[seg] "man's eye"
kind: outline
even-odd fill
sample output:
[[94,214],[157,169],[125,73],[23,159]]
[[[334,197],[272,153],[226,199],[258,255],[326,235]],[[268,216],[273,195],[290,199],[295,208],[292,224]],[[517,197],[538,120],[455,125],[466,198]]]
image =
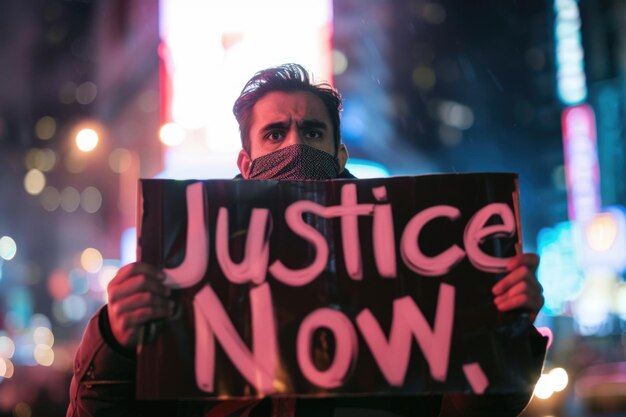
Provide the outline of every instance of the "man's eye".
[[270,132],[264,137],[267,139],[273,141],[278,141],[284,139],[284,136],[282,132],[276,131],[272,131],[274,132]]
[[321,131],[317,130],[306,131],[305,136],[309,139],[320,139],[323,137],[323,133]]

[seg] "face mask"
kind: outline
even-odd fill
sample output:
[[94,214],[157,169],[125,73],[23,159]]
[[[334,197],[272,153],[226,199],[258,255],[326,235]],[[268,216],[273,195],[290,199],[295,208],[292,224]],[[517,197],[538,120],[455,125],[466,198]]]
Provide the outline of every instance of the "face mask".
[[292,180],[296,181],[305,180],[317,180],[338,178],[339,172],[339,166],[337,160],[330,154],[307,145],[298,144],[294,144],[260,157],[253,160],[250,167],[249,179],[270,180]]

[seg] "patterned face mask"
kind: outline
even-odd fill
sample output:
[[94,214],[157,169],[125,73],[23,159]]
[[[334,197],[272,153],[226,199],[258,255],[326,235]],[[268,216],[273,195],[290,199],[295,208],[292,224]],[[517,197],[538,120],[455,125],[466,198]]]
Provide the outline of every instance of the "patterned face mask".
[[253,160],[250,167],[249,179],[270,180],[292,180],[296,181],[305,180],[317,180],[338,178],[339,172],[339,166],[336,158],[326,152],[317,149],[307,145],[299,144],[294,144],[260,157]]

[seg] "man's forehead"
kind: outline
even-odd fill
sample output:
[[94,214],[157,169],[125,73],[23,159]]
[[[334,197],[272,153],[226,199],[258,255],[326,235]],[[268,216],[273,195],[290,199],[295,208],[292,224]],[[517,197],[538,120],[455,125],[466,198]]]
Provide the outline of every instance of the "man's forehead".
[[260,119],[277,118],[286,121],[296,118],[329,119],[327,111],[322,100],[314,94],[306,91],[297,91],[289,92],[275,91],[267,94],[260,99],[253,107],[253,121],[259,121]]

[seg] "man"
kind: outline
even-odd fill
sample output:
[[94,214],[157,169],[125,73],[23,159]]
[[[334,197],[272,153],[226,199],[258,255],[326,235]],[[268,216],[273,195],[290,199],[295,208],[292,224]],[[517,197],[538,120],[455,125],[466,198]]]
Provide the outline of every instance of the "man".
[[[417,414],[438,416],[481,415],[487,411],[494,415],[516,415],[528,402],[527,396],[480,397],[468,395],[453,395],[412,398],[368,398],[242,401],[226,401],[216,404],[206,404],[134,401],[135,350],[141,328],[148,322],[169,317],[174,309],[169,290],[163,283],[166,277],[162,271],[143,263],[134,263],[122,267],[108,286],[109,302],[89,323],[76,356],[74,375],[70,389],[71,401],[67,416],[106,415],[230,415],[314,415],[318,416],[363,415],[364,409],[371,415],[392,416]],[[240,127],[242,146],[237,162],[243,179],[283,179],[296,180],[354,178],[345,167],[348,157],[347,149],[340,139],[340,123],[341,97],[331,86],[312,84],[305,69],[294,63],[258,72],[245,86],[233,109]],[[535,276],[538,258],[535,254],[523,254],[515,259],[510,273],[493,287],[494,303],[501,312],[524,308],[533,321],[543,304],[542,290]],[[531,342],[536,349],[539,367],[545,352],[545,344],[537,333]]]

